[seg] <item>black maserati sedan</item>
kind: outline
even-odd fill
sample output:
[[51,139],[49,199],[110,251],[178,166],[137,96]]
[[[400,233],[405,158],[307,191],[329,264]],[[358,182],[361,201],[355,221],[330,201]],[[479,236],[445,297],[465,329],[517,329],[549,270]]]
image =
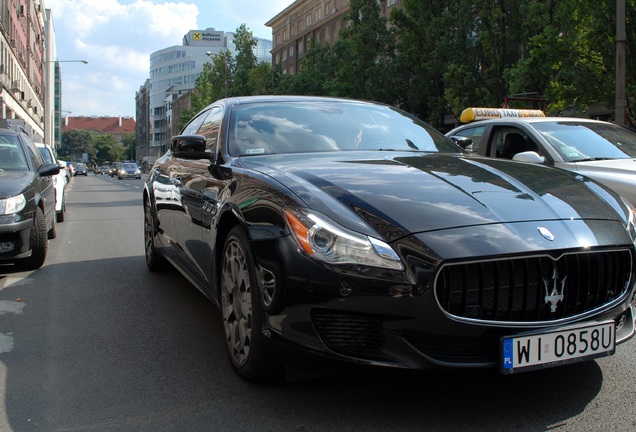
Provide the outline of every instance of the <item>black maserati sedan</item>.
[[148,269],[160,272],[168,261],[220,309],[229,358],[235,371],[246,380],[260,380],[279,376],[285,366],[317,360],[319,364],[361,371],[420,371],[432,368],[494,368],[506,375],[609,356],[634,334],[636,209],[617,194],[583,175],[544,166],[468,155],[446,137],[418,119],[394,107],[358,100],[293,96],[256,96],[221,99],[199,112],[171,142],[170,148],[152,167],[143,190],[145,255]]
[[35,270],[44,264],[48,248],[48,239],[56,238],[56,192],[52,176],[58,174],[60,169],[57,163],[46,163],[39,151],[27,135],[23,133],[9,130],[0,130],[0,264],[11,263],[23,270]]

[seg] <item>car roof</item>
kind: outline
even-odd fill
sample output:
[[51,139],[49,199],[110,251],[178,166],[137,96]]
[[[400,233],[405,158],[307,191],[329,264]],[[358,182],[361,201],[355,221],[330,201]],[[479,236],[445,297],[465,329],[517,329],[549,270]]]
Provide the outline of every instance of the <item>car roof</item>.
[[615,124],[608,122],[593,119],[570,117],[554,117],[522,117],[500,118],[496,118],[484,120],[478,120],[471,122],[462,124],[454,128],[445,135],[448,135],[467,127],[474,127],[480,125],[487,125],[491,124],[504,125],[508,124],[512,125],[527,124],[529,125],[543,123],[554,123],[558,122],[565,123],[576,123],[599,124]]

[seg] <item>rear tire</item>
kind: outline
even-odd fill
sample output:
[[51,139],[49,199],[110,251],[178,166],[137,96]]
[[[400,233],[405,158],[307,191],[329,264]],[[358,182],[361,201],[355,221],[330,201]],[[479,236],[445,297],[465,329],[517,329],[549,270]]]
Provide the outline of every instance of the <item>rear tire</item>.
[[58,213],[56,213],[56,218],[58,223],[64,222],[65,218],[66,206],[66,199],[65,192],[62,196],[62,204],[61,211]]
[[52,225],[50,229],[48,230],[47,234],[47,238],[50,239],[55,239],[57,236],[57,218],[55,213],[55,209],[51,209],[54,213],[52,219]]
[[263,309],[262,300],[257,282],[254,261],[247,236],[243,230],[237,226],[230,231],[224,246],[220,272],[221,306],[227,351],[234,370],[241,378],[251,381],[259,381],[273,378],[281,371],[281,367],[267,358],[264,348],[264,337],[261,332],[263,316]]
[[16,266],[23,270],[35,270],[41,267],[44,263],[46,258],[48,246],[46,221],[42,210],[38,207],[35,213],[33,225],[31,229],[30,242],[30,248],[32,252],[31,256],[19,260],[15,262]]

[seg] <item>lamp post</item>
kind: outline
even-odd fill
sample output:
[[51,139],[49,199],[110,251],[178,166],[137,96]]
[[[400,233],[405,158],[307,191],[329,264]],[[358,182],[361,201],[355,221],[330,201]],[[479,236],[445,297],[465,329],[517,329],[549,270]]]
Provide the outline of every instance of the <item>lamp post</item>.
[[[43,62],[44,72],[44,86],[45,90],[44,103],[44,142],[50,145],[56,153],[61,143],[61,77],[58,69],[60,63],[77,63],[88,64],[88,61],[84,59],[76,60],[55,60],[51,59]],[[55,82],[59,80],[60,84],[56,89]],[[59,108],[55,109],[57,100]],[[56,137],[56,128],[60,129],[59,130]]]

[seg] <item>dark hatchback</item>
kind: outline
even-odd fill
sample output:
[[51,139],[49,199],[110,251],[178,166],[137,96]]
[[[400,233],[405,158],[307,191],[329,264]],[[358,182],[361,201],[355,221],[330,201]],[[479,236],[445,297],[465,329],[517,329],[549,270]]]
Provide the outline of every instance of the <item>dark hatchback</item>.
[[23,133],[5,130],[0,132],[0,263],[12,262],[21,269],[28,270],[37,269],[44,264],[48,248],[48,239],[56,238],[56,194],[52,177],[60,172],[57,163],[46,163],[32,141]]
[[233,368],[243,378],[255,380],[273,377],[287,364],[315,359],[324,364],[386,370],[422,370],[437,367],[499,368],[504,375],[607,356],[634,334],[635,209],[613,192],[589,178],[542,166],[470,156],[433,128],[392,107],[362,101],[306,97],[243,97],[217,101],[194,117],[150,171],[143,194],[146,262],[150,270],[159,271],[167,259],[220,308],[229,356]]

